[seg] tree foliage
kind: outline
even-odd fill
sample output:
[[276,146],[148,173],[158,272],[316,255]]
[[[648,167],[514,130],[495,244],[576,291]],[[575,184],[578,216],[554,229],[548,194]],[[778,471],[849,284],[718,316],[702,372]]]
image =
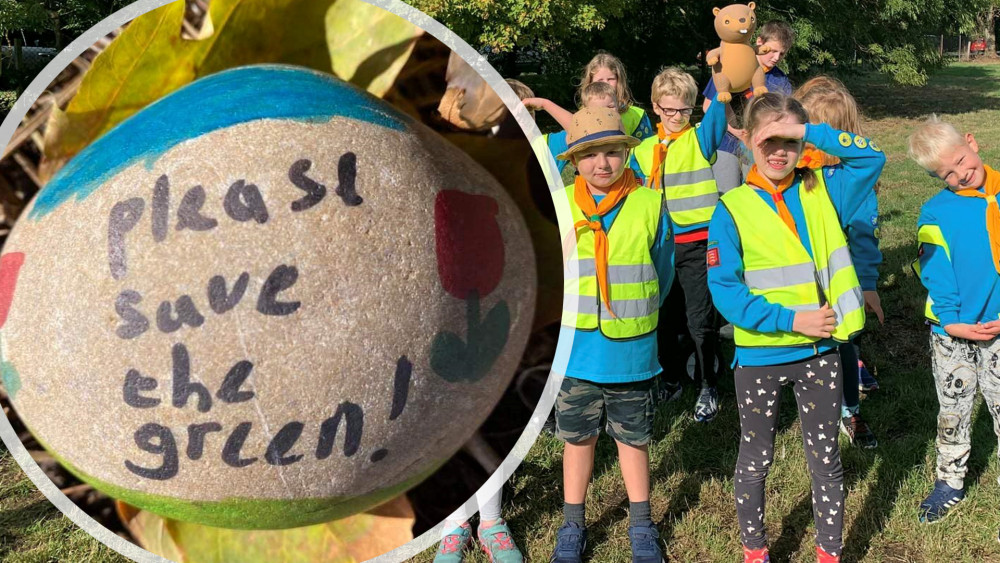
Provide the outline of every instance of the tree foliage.
[[[607,50],[623,59],[636,97],[644,103],[652,76],[662,65],[698,66],[698,55],[719,42],[713,27],[712,8],[732,3],[727,1],[693,0],[502,0],[414,0],[413,4],[446,25],[487,55],[506,76],[517,75],[518,62],[537,56],[543,60],[543,71],[533,86],[563,102],[573,103],[570,96],[583,64],[599,50]],[[935,36],[984,29],[996,17],[999,0],[777,0],[757,3],[760,20],[779,19],[790,22],[797,34],[796,43],[785,64],[791,72],[803,76],[817,72],[846,73],[860,71],[878,71],[901,85],[924,84],[928,73],[942,64]],[[548,91],[548,84],[558,84],[558,90]],[[704,69],[695,77],[708,79]]]

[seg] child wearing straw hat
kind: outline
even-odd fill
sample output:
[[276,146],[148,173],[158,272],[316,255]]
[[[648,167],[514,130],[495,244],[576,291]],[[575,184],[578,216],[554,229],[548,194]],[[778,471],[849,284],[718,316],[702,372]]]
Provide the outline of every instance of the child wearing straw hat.
[[565,442],[563,462],[565,523],[559,530],[551,562],[560,563],[580,562],[586,545],[585,502],[603,413],[607,414],[607,433],[615,440],[630,505],[630,538],[634,563],[660,563],[664,559],[650,514],[648,445],[652,431],[655,377],[662,371],[657,359],[656,332],[659,308],[673,280],[673,241],[661,194],[638,185],[633,172],[626,166],[630,149],[640,142],[625,133],[619,113],[608,108],[584,108],[575,114],[567,130],[568,149],[557,158],[571,161],[579,172],[574,183],[554,195],[558,204],[567,201],[571,217],[568,221],[562,205],[560,223],[564,241],[565,285],[562,325],[554,370],[565,375],[555,406],[557,436]]

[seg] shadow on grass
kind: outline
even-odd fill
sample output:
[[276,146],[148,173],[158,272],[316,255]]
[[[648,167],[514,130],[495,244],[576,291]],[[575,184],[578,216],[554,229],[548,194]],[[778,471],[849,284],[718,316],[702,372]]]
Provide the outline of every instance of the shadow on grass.
[[45,499],[40,499],[20,507],[0,510],[0,560],[6,560],[7,555],[19,553],[25,549],[20,543],[33,534],[32,529],[37,529],[40,523],[56,520],[62,517],[61,513]]
[[918,118],[933,113],[957,114],[989,109],[997,109],[1000,105],[996,90],[996,83],[1000,76],[1000,64],[977,64],[952,64],[932,74],[927,84],[921,87],[909,87],[896,85],[878,75],[863,75],[852,77],[845,77],[844,82],[860,103],[867,117],[872,119],[895,118]]

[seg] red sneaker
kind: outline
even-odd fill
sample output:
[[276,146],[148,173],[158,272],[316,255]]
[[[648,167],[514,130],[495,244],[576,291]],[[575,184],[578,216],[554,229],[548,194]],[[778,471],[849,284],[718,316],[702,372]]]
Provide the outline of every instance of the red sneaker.
[[823,550],[821,547],[817,546],[816,549],[817,555],[817,559],[818,563],[840,563],[841,559],[839,555],[832,555]]
[[744,563],[770,563],[768,549],[767,547],[761,548],[756,550],[752,550],[745,546],[743,546],[744,559]]

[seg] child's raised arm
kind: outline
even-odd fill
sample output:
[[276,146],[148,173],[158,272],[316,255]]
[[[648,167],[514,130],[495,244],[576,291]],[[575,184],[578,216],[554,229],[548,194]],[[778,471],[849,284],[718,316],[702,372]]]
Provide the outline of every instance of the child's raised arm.
[[545,111],[551,115],[563,129],[567,129],[571,123],[573,113],[561,107],[550,100],[543,98],[536,98],[526,98],[521,101],[529,109],[539,109]]
[[708,102],[705,106],[705,115],[697,130],[699,144],[704,158],[711,161],[725,137],[728,126],[726,115],[727,105],[706,98]]
[[[852,133],[835,129],[825,124],[807,124],[805,128],[804,140],[814,145],[820,150],[841,159],[841,163],[833,167],[832,173],[825,173],[824,176],[831,198],[845,229],[852,219],[864,205],[875,185],[886,162],[886,157],[880,149],[873,147],[870,140]],[[823,172],[827,172],[827,167],[823,167]]]

